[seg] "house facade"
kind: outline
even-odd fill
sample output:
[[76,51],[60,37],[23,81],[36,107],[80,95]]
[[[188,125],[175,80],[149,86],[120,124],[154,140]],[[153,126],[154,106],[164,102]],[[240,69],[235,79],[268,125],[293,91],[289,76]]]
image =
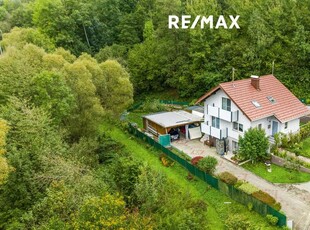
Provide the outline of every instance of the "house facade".
[[286,133],[295,132],[299,130],[300,117],[309,114],[309,110],[278,80],[272,74],[260,77],[254,75],[247,79],[230,82],[222,83],[201,97],[196,103],[204,103],[204,121],[201,125],[202,133],[206,134],[209,139],[225,141],[225,147],[224,152],[238,150],[238,137],[243,135],[249,128],[254,127],[265,130],[267,136],[271,138],[278,132]]

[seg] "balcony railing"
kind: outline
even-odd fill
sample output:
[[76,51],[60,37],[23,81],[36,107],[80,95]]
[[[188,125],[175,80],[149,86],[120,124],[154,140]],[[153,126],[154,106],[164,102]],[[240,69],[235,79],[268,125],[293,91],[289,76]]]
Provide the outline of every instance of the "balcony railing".
[[233,122],[238,121],[239,117],[239,110],[231,112],[231,111],[224,110],[218,107],[213,106],[209,105],[207,105],[207,114],[211,116],[217,117],[221,119],[229,122]]
[[226,138],[228,135],[228,130],[227,128],[223,129],[219,129],[208,125],[206,123],[202,123],[201,126],[201,131],[204,133],[212,136],[219,139]]

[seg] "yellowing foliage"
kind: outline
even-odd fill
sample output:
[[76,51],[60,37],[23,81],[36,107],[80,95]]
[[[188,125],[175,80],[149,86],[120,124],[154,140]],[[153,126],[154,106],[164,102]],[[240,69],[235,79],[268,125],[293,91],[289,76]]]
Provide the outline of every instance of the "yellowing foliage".
[[0,185],[4,183],[7,177],[10,170],[10,166],[9,166],[5,157],[4,158],[5,149],[4,149],[6,142],[5,138],[7,133],[9,129],[9,126],[8,126],[6,121],[1,119],[0,122]]
[[9,127],[10,126],[8,126],[6,121],[1,119],[0,120],[0,154],[4,154],[5,152],[5,151],[4,147],[6,143],[5,139],[7,131],[8,133]]

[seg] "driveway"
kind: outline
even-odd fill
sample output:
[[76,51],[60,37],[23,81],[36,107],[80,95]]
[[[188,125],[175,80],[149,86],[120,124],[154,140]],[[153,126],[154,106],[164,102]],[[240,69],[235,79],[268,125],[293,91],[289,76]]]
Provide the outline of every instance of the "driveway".
[[273,196],[277,201],[281,203],[282,209],[286,215],[288,220],[293,220],[295,228],[293,229],[304,230],[310,230],[310,192],[304,189],[294,186],[290,184],[274,184],[267,181],[246,170],[243,168],[232,163],[216,154],[215,148],[211,148],[202,144],[199,140],[177,140],[179,141],[172,142],[172,146],[182,151],[192,157],[199,156],[212,156],[218,159],[218,164],[216,170],[216,174],[226,171],[230,172],[239,178],[238,179],[249,181],[249,182],[257,187]]

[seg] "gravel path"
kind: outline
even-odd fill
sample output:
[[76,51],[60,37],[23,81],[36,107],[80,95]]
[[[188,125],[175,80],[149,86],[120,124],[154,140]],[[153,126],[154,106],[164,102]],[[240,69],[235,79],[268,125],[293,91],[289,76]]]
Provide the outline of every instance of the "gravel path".
[[219,163],[216,169],[216,173],[220,173],[226,171],[230,172],[236,176],[240,179],[248,181],[260,189],[268,193],[274,197],[277,201],[281,203],[282,209],[285,213],[288,220],[293,220],[294,222],[295,229],[302,230],[310,230],[310,192],[308,191],[290,184],[274,184],[267,181],[257,176],[249,171],[226,160],[221,157],[215,152],[215,148],[210,148],[204,145],[198,140],[180,140],[172,143],[171,145],[192,157],[197,156],[205,156],[209,155],[217,158]]

